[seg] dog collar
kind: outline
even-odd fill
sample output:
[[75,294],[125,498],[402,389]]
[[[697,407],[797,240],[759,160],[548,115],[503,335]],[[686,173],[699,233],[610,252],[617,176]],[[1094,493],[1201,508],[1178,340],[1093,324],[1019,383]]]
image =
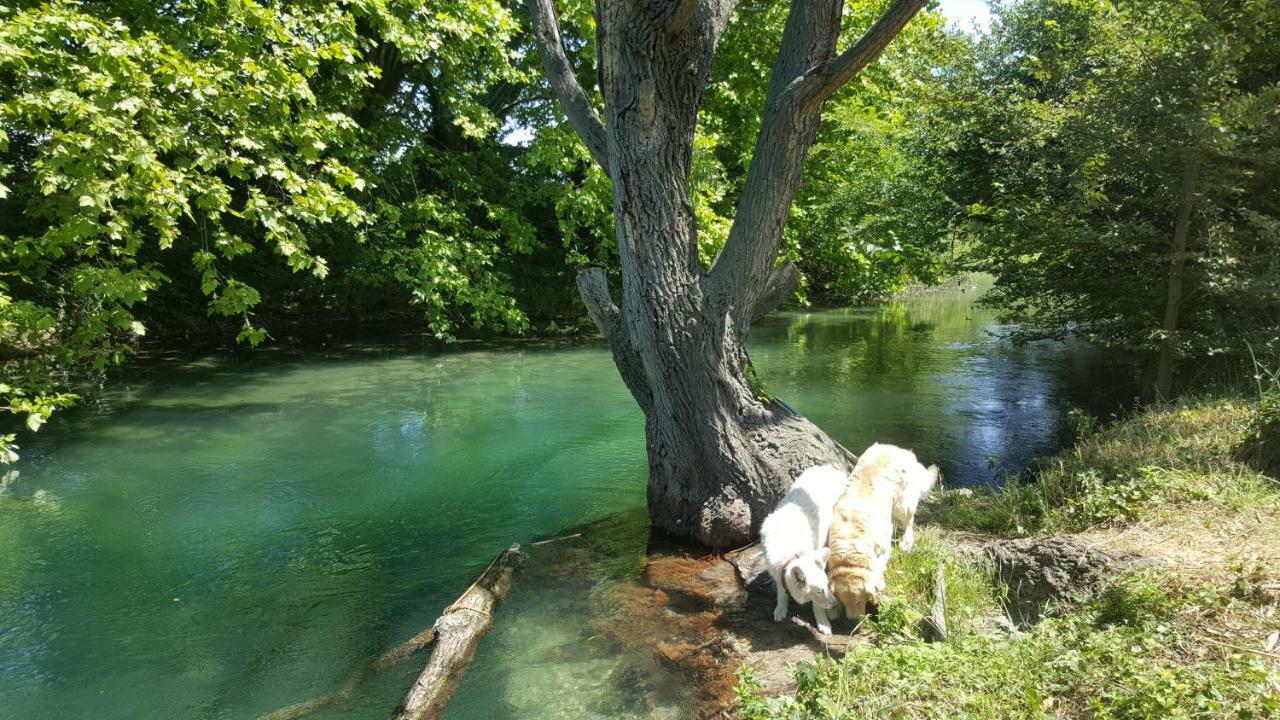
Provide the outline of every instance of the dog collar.
[[802,552],[798,552],[785,561],[780,567],[780,578],[784,583],[785,587],[785,578],[789,565],[803,557],[804,553]]

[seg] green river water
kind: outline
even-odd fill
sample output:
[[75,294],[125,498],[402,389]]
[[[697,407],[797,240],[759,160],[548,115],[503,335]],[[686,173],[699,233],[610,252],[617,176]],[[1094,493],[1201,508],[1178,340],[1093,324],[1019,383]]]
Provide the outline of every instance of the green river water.
[[[154,363],[28,440],[17,476],[0,494],[0,718],[130,719],[249,718],[332,690],[377,655],[428,626],[500,548],[609,516],[607,546],[571,572],[544,566],[523,573],[447,715],[450,720],[681,716],[680,680],[629,670],[625,648],[612,647],[585,631],[601,577],[617,579],[638,568],[645,545],[643,422],[600,345],[554,346],[527,343],[430,353],[368,349],[192,363]],[[756,327],[750,351],[768,387],[856,452],[877,439],[913,447],[954,485],[989,483],[1059,446],[1063,412],[1112,394],[1089,353],[1060,345],[1014,346],[988,331],[999,329],[989,311],[972,306],[973,292],[933,292],[876,308],[776,314]],[[422,655],[359,686],[349,703],[314,714],[316,718],[386,718],[421,668]]]

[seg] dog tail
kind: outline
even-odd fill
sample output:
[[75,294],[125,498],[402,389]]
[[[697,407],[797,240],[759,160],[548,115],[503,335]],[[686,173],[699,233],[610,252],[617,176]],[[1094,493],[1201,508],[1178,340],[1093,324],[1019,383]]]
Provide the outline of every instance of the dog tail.
[[920,495],[924,495],[931,491],[938,483],[940,476],[940,471],[937,465],[930,465],[927,469],[927,479],[923,484]]

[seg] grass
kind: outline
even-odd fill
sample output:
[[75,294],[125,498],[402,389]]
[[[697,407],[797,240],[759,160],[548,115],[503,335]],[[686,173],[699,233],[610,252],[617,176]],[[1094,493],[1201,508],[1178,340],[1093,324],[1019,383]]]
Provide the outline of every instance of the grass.
[[[946,493],[922,515],[927,527],[913,552],[895,554],[887,584],[891,596],[843,660],[819,659],[797,666],[794,697],[766,698],[746,667],[740,676],[738,713],[744,720],[888,718],[1280,718],[1280,657],[1264,648],[1280,628],[1280,483],[1261,472],[1249,444],[1267,420],[1265,402],[1205,397],[1140,412],[1100,428],[1088,428],[1076,445],[1049,463],[1032,480],[985,493]],[[1109,585],[1093,599],[1061,611],[1022,633],[1000,632],[990,620],[1001,604],[988,569],[952,541],[975,534],[992,537],[1071,533],[1097,549],[1142,560],[1118,565]],[[935,644],[923,641],[917,624],[932,602],[934,570],[940,563],[946,568],[949,640]]]
[[875,635],[920,638],[919,622],[928,614],[934,600],[936,568],[943,565],[945,580],[944,611],[950,632],[964,632],[983,624],[983,620],[1000,611],[1003,598],[991,581],[991,574],[988,568],[961,553],[938,532],[931,528],[921,528],[911,553],[894,553],[886,575],[886,586],[892,589],[892,595],[879,606],[876,622],[871,623],[870,629]]
[[1259,396],[1258,408],[1250,425],[1238,456],[1260,471],[1270,473],[1273,477],[1280,474],[1280,369],[1272,370],[1255,360],[1256,372],[1254,376]]
[[1073,449],[1056,458],[1029,481],[1011,482],[1000,489],[967,495],[947,493],[926,512],[929,521],[946,526],[998,535],[1019,536],[1049,532],[1073,532],[1136,521],[1154,512],[1205,503],[1237,509],[1252,506],[1270,507],[1277,498],[1276,480],[1261,474],[1241,457],[1240,450],[1246,446],[1259,413],[1257,402],[1225,401],[1200,398],[1142,412],[1084,436]]
[[740,674],[739,716],[745,720],[814,720],[868,718],[969,718],[980,720],[1067,718],[1147,719],[1154,718],[1267,718],[1280,716],[1280,693],[1275,684],[1274,667],[1264,658],[1204,643],[1197,638],[1195,626],[1204,605],[1242,603],[1217,588],[1202,588],[1194,592],[1173,592],[1148,575],[1124,578],[1088,606],[1066,616],[1045,620],[1023,637],[963,634],[941,644],[884,636],[853,646],[842,660],[816,659],[797,667],[795,697],[765,698],[747,668]]

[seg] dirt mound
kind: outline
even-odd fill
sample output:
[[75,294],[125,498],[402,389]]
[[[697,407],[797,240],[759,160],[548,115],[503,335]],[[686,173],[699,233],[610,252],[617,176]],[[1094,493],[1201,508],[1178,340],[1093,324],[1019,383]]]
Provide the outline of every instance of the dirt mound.
[[1112,573],[1121,559],[1099,551],[1071,537],[1051,536],[1052,537],[997,541],[985,545],[983,552],[993,565],[998,579],[1008,587],[1007,607],[1011,618],[1021,626],[1035,624],[1051,605],[1077,602],[1092,596]]

